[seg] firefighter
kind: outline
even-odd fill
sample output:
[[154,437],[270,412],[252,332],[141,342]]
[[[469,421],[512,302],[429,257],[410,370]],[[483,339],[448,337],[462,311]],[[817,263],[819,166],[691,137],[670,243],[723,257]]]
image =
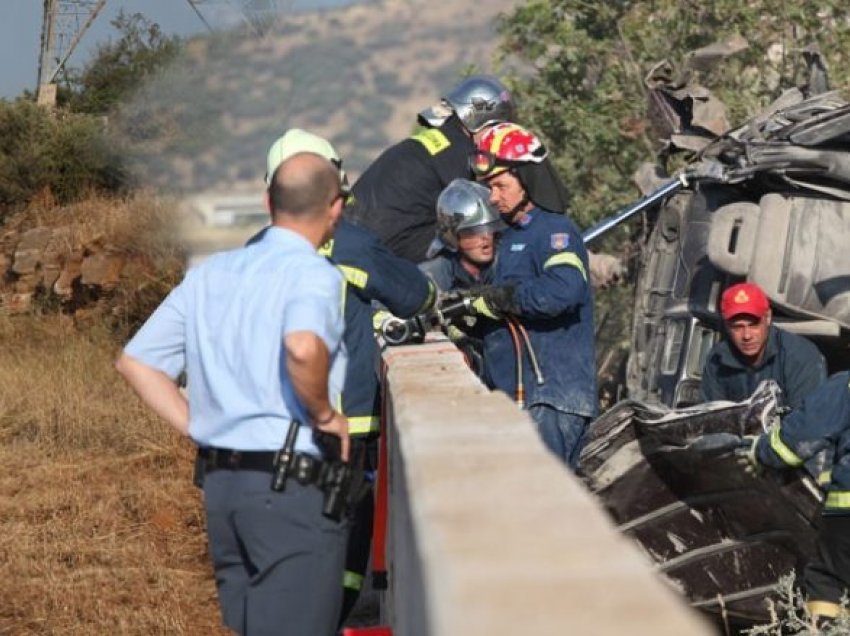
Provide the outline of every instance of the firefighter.
[[[438,233],[429,250],[430,259],[420,264],[420,269],[430,277],[440,291],[467,290],[489,284],[491,280],[491,267],[495,254],[497,233],[505,227],[498,212],[489,202],[489,190],[481,184],[464,179],[455,179],[441,192],[437,202]],[[453,320],[446,330],[451,340],[463,351],[476,374],[483,377],[482,329],[476,317],[465,315]]]
[[799,468],[808,460],[823,451],[831,458],[831,470],[824,471],[819,480],[825,490],[825,499],[821,516],[815,555],[805,569],[804,586],[807,598],[807,606],[817,625],[835,619],[841,611],[840,600],[850,592],[850,371],[833,375],[806,397],[799,408],[792,411],[766,433],[755,438],[747,458],[750,465],[777,468]]
[[547,161],[547,150],[534,134],[515,124],[505,123],[490,128],[481,138],[470,162],[474,172],[490,189],[490,200],[508,226],[500,236],[493,272],[493,286],[484,289],[473,304],[480,314],[493,320],[485,324],[484,355],[488,384],[514,397],[533,417],[547,447],[571,467],[576,468],[588,421],[598,413],[593,324],[593,294],[588,279],[588,257],[578,228],[565,213],[565,190]]
[[495,123],[512,120],[514,110],[511,94],[496,77],[478,75],[467,78],[445,95],[440,105],[426,110],[419,114],[420,131],[384,151],[367,169],[353,186],[353,199],[346,208],[345,217],[371,230],[398,256],[417,262],[423,261],[436,229],[436,201],[439,194],[454,178],[472,177],[467,159],[474,146],[473,136]]
[[750,397],[760,382],[767,379],[774,379],[782,389],[785,404],[793,409],[799,406],[803,398],[826,379],[826,366],[824,358],[815,345],[801,336],[783,331],[772,325],[772,316],[768,299],[760,287],[752,283],[738,283],[727,288],[721,296],[720,311],[727,338],[714,345],[707,357],[701,381],[701,394],[703,401],[719,400],[742,401]]
[[495,255],[496,233],[506,226],[489,201],[490,190],[478,183],[460,178],[452,181],[440,194],[437,201],[437,235],[428,251],[429,260],[420,264],[420,269],[430,276],[440,290],[467,289],[489,283],[490,279],[490,266]]
[[[365,469],[372,474],[376,468],[380,407],[380,389],[378,373],[378,350],[372,328],[372,302],[378,302],[400,317],[407,318],[428,310],[436,299],[435,287],[414,263],[395,256],[368,230],[356,226],[343,218],[336,227],[333,239],[319,248],[319,253],[330,259],[344,275],[344,344],[349,356],[348,367],[342,393],[341,412],[348,418],[353,449],[359,444],[365,445]],[[364,498],[351,527],[344,584],[345,588],[341,621],[345,619],[359,596],[367,566],[372,529],[373,502],[370,496]],[[337,166],[343,193],[348,195],[347,180],[340,158],[331,144],[323,138],[299,129],[291,129],[272,146],[267,159],[267,175],[273,174],[278,165],[291,155],[300,152],[313,152],[326,158]],[[248,242],[259,240],[259,235]]]

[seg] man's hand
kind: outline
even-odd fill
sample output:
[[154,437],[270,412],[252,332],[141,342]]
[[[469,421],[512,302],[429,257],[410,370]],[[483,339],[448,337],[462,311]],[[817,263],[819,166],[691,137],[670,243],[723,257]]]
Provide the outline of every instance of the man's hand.
[[498,320],[503,318],[508,315],[520,313],[515,300],[515,285],[511,284],[503,285],[486,286],[477,290],[472,302],[472,306],[476,313],[491,319]]
[[746,435],[741,438],[741,445],[735,453],[737,458],[737,462],[744,472],[753,477],[761,477],[764,472],[764,467],[758,460],[756,456],[756,448],[759,437],[758,435]]
[[336,410],[324,419],[320,419],[320,423],[314,421],[315,441],[327,460],[340,459],[344,462],[348,462],[350,450],[349,424],[347,418]]

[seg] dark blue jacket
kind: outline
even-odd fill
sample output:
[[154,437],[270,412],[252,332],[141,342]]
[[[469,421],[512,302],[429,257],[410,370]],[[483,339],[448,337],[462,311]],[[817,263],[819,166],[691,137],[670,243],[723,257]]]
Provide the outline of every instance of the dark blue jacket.
[[373,233],[346,220],[341,219],[330,242],[320,248],[319,253],[328,257],[343,273],[345,280],[345,330],[344,341],[349,357],[347,372],[342,394],[341,410],[349,420],[351,434],[364,434],[378,431],[380,411],[380,381],[377,370],[379,352],[373,331],[373,301],[377,301],[393,314],[402,318],[412,317],[430,307],[435,297],[435,288],[413,262],[395,256]]
[[806,397],[801,406],[783,418],[780,426],[776,426],[768,433],[761,435],[756,444],[756,456],[761,463],[777,468],[800,467],[810,458],[824,450],[832,457],[831,468],[820,480],[826,491],[824,514],[850,514],[850,373],[842,372],[831,377]]
[[703,372],[701,384],[701,394],[704,401],[720,400],[743,401],[750,397],[760,383],[767,379],[774,379],[783,391],[784,403],[793,409],[799,406],[807,395],[826,379],[826,364],[822,355],[814,344],[802,337],[771,326],[763,359],[759,365],[752,367],[738,354],[728,340],[719,341],[709,352]]
[[[488,285],[492,280],[493,270],[491,266],[482,269],[477,277],[464,268],[459,253],[444,249],[435,257],[419,264],[420,269],[435,283],[438,290],[445,292],[452,290],[468,290],[477,286]],[[482,324],[486,319],[467,315],[454,319],[451,323],[463,333],[464,338],[458,338],[450,334],[453,341],[465,356],[470,367],[480,378],[486,378],[483,350],[483,333]]]
[[456,116],[452,115],[440,127],[424,129],[385,150],[366,170],[353,186],[353,200],[346,206],[345,216],[357,224],[370,229],[398,256],[418,262],[423,260],[437,230],[436,202],[441,191],[455,178],[472,178],[468,156],[475,150],[475,145]]
[[[566,216],[535,208],[522,221],[502,231],[493,268],[493,284],[515,283],[520,322],[527,330],[542,371],[544,382],[538,386],[524,344],[521,358],[527,406],[545,404],[565,412],[591,417],[598,413],[593,322],[593,295],[588,280],[588,258],[580,233],[574,223]],[[484,352],[489,384],[514,398],[516,387],[516,355],[513,341],[506,322],[489,322],[484,339]]]
[[477,278],[462,266],[459,254],[448,250],[443,250],[435,257],[419,264],[420,269],[432,279],[440,291],[447,291],[455,289],[470,289],[476,286],[489,284],[492,277],[492,269],[488,267],[482,269]]
[[[344,276],[344,309],[345,331],[343,341],[348,354],[348,365],[341,398],[343,404],[335,406],[348,418],[351,435],[378,432],[380,411],[380,380],[378,376],[378,346],[373,332],[372,301],[378,302],[395,315],[404,318],[412,317],[430,307],[435,297],[435,287],[414,263],[393,255],[373,233],[341,218],[335,230],[333,239],[319,249],[319,253],[327,257],[340,269]],[[263,231],[249,240],[249,244],[262,238]]]

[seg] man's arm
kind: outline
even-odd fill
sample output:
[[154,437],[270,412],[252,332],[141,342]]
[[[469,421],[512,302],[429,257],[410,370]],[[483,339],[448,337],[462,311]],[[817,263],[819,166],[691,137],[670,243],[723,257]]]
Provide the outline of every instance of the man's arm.
[[180,391],[176,383],[165,373],[147,365],[122,352],[115,364],[117,370],[124,378],[130,386],[139,396],[143,402],[182,434],[188,436],[189,420],[189,409],[187,400]]
[[285,335],[284,342],[286,358],[286,368],[296,394],[313,420],[314,427],[324,433],[333,434],[340,438],[342,459],[347,462],[349,451],[348,423],[346,418],[334,409],[330,403],[328,393],[328,379],[330,368],[330,357],[327,347],[321,337],[311,331],[295,331]]
[[[786,403],[792,409],[800,406],[804,398],[824,382],[827,377],[825,360],[820,352],[813,344],[799,336],[792,334],[785,334],[784,337],[789,338],[789,353],[783,372],[785,379],[785,386],[782,387]],[[790,347],[795,347],[792,351]]]

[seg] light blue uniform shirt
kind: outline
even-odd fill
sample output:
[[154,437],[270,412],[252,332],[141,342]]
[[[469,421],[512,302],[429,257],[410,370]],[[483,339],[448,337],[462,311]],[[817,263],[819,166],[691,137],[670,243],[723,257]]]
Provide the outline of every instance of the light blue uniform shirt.
[[241,450],[278,450],[282,445],[292,417],[300,418],[302,425],[295,449],[318,455],[303,405],[296,398],[285,365],[283,338],[292,332],[311,331],[324,340],[332,359],[328,393],[332,404],[337,404],[344,379],[346,356],[343,346],[342,275],[302,237],[293,231],[272,227],[260,241],[248,247],[213,255],[187,273],[182,283],[173,290],[124,349],[128,355],[175,378],[186,369],[190,419],[189,434],[198,445]]

